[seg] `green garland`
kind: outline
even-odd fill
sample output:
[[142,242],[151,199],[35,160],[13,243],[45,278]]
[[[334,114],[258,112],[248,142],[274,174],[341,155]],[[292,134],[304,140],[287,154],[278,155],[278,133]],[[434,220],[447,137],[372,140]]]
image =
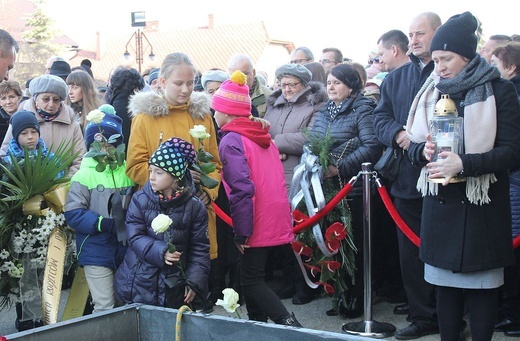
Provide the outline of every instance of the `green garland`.
[[[311,229],[307,229],[303,231],[297,236],[297,240],[312,248],[312,255],[305,263],[321,268],[319,282],[327,283],[333,286],[334,290],[333,298],[342,297],[347,290],[347,280],[354,282],[355,260],[355,255],[357,251],[352,238],[353,234],[352,231],[351,216],[346,199],[345,199],[325,216],[320,223],[321,228],[324,235],[328,227],[336,222],[340,222],[344,225],[347,232],[347,236],[340,244],[339,252],[331,257],[326,257],[319,249]],[[307,130],[303,132],[307,136],[308,146],[311,152],[318,157],[318,161],[325,172],[332,163],[330,153],[334,140],[330,135],[328,130],[325,136],[314,136]],[[337,195],[341,188],[338,176],[332,178],[323,178],[322,185],[325,201],[328,202]],[[325,265],[319,265],[323,261],[338,261],[342,266],[337,270],[333,272],[329,271]],[[297,209],[305,213],[307,212],[306,206],[304,201],[299,203]]]

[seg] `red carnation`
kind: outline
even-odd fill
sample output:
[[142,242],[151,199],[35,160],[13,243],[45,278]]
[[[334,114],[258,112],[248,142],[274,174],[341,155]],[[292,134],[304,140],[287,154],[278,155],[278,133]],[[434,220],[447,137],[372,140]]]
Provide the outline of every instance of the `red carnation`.
[[291,243],[291,246],[294,251],[295,252],[299,255],[303,255],[309,257],[311,257],[312,253],[312,249],[301,242],[297,241]]
[[317,263],[320,265],[324,265],[329,270],[327,271],[334,272],[341,267],[341,263],[340,263],[336,261],[321,261]]
[[296,224],[299,224],[310,218],[299,210],[294,210],[292,216],[293,214],[293,219]]
[[340,247],[340,241],[333,239],[331,240],[327,240],[326,243],[327,248],[332,252],[336,252]]
[[321,272],[321,268],[319,267],[308,264],[304,264],[304,266],[308,268],[309,270],[310,268],[311,274],[313,277],[316,276],[316,273],[320,273]]
[[339,222],[335,222],[326,230],[325,235],[327,241],[335,240],[340,241],[345,239],[346,238],[347,232],[344,225],[343,224]]

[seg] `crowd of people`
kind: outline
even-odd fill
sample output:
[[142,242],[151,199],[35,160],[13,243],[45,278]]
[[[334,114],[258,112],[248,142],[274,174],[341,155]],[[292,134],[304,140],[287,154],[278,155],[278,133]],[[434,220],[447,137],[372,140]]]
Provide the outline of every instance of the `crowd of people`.
[[[323,179],[331,179],[336,192],[361,171],[362,162],[377,163],[386,148],[395,148],[402,156],[396,179],[385,179],[398,214],[421,241],[418,248],[394,223],[374,194],[374,292],[396,305],[393,313],[405,316],[410,324],[396,332],[395,339],[406,340],[439,333],[442,340],[458,340],[467,326],[467,312],[473,340],[490,340],[496,330],[511,336],[520,336],[520,248],[513,249],[513,239],[520,234],[520,44],[518,36],[492,35],[478,51],[477,20],[469,11],[452,16],[443,24],[437,14],[428,11],[412,18],[407,34],[398,30],[383,31],[366,65],[346,60],[339,48],[325,47],[318,62],[309,48],[298,46],[276,70],[274,81],[270,85],[246,53],[230,56],[227,71],[216,68],[200,74],[188,56],[181,52],[170,53],[159,67],[140,74],[135,69],[121,66],[113,68],[106,86],[96,88],[89,60],[73,70],[63,58],[50,57],[46,73],[27,81],[26,92],[9,75],[20,47],[8,32],[0,29],[0,129],[2,162],[9,163],[24,156],[23,149],[53,153],[62,143],[73,145],[69,152],[75,156],[64,173],[72,180],[64,211],[68,224],[75,230],[77,264],[84,268],[95,313],[133,302],[176,308],[186,304],[208,313],[227,287],[238,291],[251,320],[301,327],[295,315],[289,312],[280,299],[291,297],[293,304],[306,304],[323,292],[307,285],[311,272],[301,271],[291,243],[300,239],[294,235],[289,194],[298,164],[312,139],[328,141],[328,163],[323,165]],[[323,314],[355,318],[363,315],[363,201],[359,181],[341,203],[349,211],[355,260],[344,293],[335,306]],[[429,127],[441,94],[449,96],[463,122],[462,152],[438,148]],[[105,168],[94,154],[112,148],[124,151],[124,160]],[[284,288],[278,291],[266,284],[275,269],[282,269]],[[215,204],[230,217],[231,224],[216,213]],[[38,326],[37,321],[19,324],[22,329]],[[131,197],[124,209],[120,205],[124,196]],[[93,119],[91,112],[100,112],[100,120]]]

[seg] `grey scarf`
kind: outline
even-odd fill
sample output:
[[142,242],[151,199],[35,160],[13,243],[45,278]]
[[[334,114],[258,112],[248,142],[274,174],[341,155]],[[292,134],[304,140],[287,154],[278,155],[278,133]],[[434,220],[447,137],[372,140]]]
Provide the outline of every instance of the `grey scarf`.
[[[491,81],[500,77],[500,73],[496,68],[491,66],[477,54],[456,77],[449,79],[441,79],[434,71],[419,91],[412,104],[407,122],[407,131],[412,141],[417,143],[424,142],[428,133],[428,124],[433,115],[438,98],[440,93],[456,94],[465,92],[463,107],[464,111],[464,141],[465,153],[483,153],[493,149],[496,135],[496,104]],[[485,174],[478,177],[467,177],[466,194],[471,203],[478,204],[489,203],[488,191],[490,184],[496,181],[495,174]],[[417,183],[418,190],[424,195],[437,195],[438,185],[427,182],[428,174],[425,166]]]

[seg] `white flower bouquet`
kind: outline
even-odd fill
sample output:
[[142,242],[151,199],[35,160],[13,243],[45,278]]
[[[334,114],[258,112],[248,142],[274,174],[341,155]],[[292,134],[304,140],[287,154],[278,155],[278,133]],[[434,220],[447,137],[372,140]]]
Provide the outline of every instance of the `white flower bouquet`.
[[[12,164],[6,164],[0,163],[0,309],[22,301],[29,301],[36,297],[40,297],[40,292],[34,292],[35,286],[23,286],[22,282],[24,277],[34,273],[39,280],[45,266],[49,236],[54,227],[66,228],[66,222],[60,206],[66,195],[68,178],[58,178],[58,174],[64,171],[77,155],[73,153],[71,144],[64,143],[58,147],[55,154],[43,153],[41,149],[34,155],[29,155],[26,149],[23,159],[13,160]],[[67,251],[73,253],[73,247]]]

